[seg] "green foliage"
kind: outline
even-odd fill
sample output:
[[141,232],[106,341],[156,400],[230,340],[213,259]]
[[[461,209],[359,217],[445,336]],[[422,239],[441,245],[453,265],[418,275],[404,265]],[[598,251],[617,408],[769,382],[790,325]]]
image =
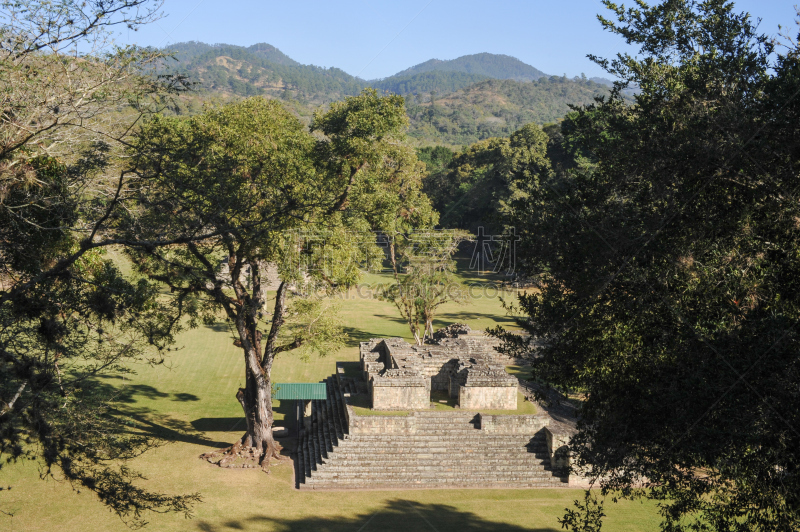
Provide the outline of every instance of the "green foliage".
[[[535,348],[523,338],[495,330],[505,341],[505,351],[530,356],[534,376],[555,386],[585,391],[579,434],[571,441],[575,463],[607,491],[626,497],[646,497],[660,501],[664,530],[789,531],[800,527],[800,479],[797,475],[800,445],[800,358],[796,325],[800,316],[800,279],[798,183],[799,64],[796,45],[778,55],[769,36],[759,34],[747,14],[737,14],[730,2],[667,1],[648,8],[642,1],[630,9],[605,1],[615,21],[601,19],[605,27],[640,47],[640,56],[620,55],[613,61],[597,60],[612,74],[642,87],[631,106],[618,93],[574,113],[564,123],[561,157],[574,156],[573,163],[535,168],[517,182],[523,196],[512,204],[509,221],[523,237],[518,252],[527,273],[538,277],[540,291],[519,297],[519,305],[526,318],[520,321],[541,347]],[[589,504],[566,516],[565,523],[579,524],[593,515]]]
[[555,77],[541,77],[535,82],[524,82],[509,80],[490,80],[471,85],[454,93],[437,98],[434,105],[429,102],[409,101],[408,112],[411,122],[410,137],[429,143],[457,145],[467,145],[494,137],[507,137],[526,124],[533,122],[541,124],[559,121],[570,111],[570,105],[589,105],[595,98],[609,95],[608,87],[586,80]]
[[19,162],[13,176],[6,175],[3,203],[6,208],[0,209],[0,255],[9,269],[28,274],[35,274],[63,254],[74,244],[73,237],[69,230],[78,219],[76,199],[71,194],[69,187],[71,183],[66,166],[53,157],[40,156]]
[[[361,273],[359,266],[381,261],[375,238],[352,237],[404,225],[395,219],[406,213],[411,221],[433,217],[425,197],[419,193],[421,168],[412,149],[401,145],[402,131],[407,124],[401,96],[379,98],[376,91],[368,88],[361,94],[333,104],[326,113],[316,113],[310,131],[277,101],[254,97],[188,118],[158,116],[144,124],[130,150],[138,175],[150,185],[140,194],[137,224],[157,234],[170,234],[176,244],[168,249],[139,248],[128,250],[140,272],[170,287],[176,306],[196,320],[212,321],[218,310],[223,310],[245,357],[246,383],[236,396],[244,410],[247,432],[231,451],[233,455],[240,446],[255,448],[259,463],[264,469],[278,452],[269,429],[274,419],[270,401],[271,369],[277,354],[302,349],[308,353],[323,353],[340,348],[344,338],[336,309],[319,298],[356,283]],[[268,302],[267,284],[270,264],[278,265],[275,303]],[[201,244],[190,239],[199,232],[206,233]],[[295,298],[289,295],[291,287],[300,293]]]
[[[160,443],[157,439],[135,428],[115,410],[117,390],[104,384],[102,377],[130,374],[130,364],[159,364],[178,327],[173,310],[159,299],[156,285],[124,275],[104,251],[126,241],[116,224],[118,212],[136,207],[126,174],[114,167],[113,155],[137,120],[163,102],[175,87],[173,80],[149,78],[142,71],[163,58],[162,54],[133,47],[101,51],[115,25],[135,28],[156,18],[155,6],[145,1],[72,2],[0,2],[0,116],[0,285],[0,451],[3,467],[20,459],[34,460],[41,468],[41,477],[64,478],[74,487],[88,489],[131,527],[143,526],[147,512],[179,512],[188,516],[200,497],[196,494],[177,496],[154,492],[141,485],[142,477],[125,463]],[[153,247],[165,244],[157,239],[146,244]]]
[[402,96],[379,97],[375,89],[365,89],[361,95],[331,104],[329,111],[315,114],[310,130],[322,132],[329,140],[320,147],[318,157],[327,170],[336,177],[337,184],[342,187],[342,194],[351,195],[336,202],[335,209],[343,210],[346,221],[354,224],[359,220],[361,229],[390,232],[403,231],[413,227],[432,226],[438,219],[428,200],[421,191],[421,177],[423,170],[413,149],[403,143],[405,130],[408,124]]
[[453,92],[475,83],[487,80],[490,76],[460,72],[447,72],[435,70],[421,73],[405,75],[395,75],[372,83],[372,87],[382,91],[404,95],[409,94],[427,94],[434,91],[440,94]]
[[576,500],[574,502],[575,509],[568,509],[565,517],[559,520],[563,528],[567,530],[573,530],[577,532],[600,532],[603,518],[606,515],[603,510],[603,503],[598,501],[591,491],[587,490],[584,496],[584,502]]
[[425,182],[425,191],[432,200],[434,206],[441,214],[440,225],[444,227],[474,230],[481,226],[500,229],[500,216],[505,212],[507,203],[520,194],[514,180],[526,178],[525,173],[549,167],[546,154],[549,137],[535,124],[529,124],[514,133],[507,139],[494,138],[478,142],[453,157],[446,170],[440,170],[429,175]]
[[436,174],[444,171],[451,162],[455,155],[454,151],[444,146],[429,146],[416,149],[417,156],[421,162],[426,163],[426,169],[429,175]]
[[467,235],[457,231],[434,231],[420,226],[415,233],[387,234],[395,283],[382,290],[378,297],[393,302],[408,326],[411,333],[418,345],[422,344],[433,335],[433,321],[440,307],[447,302],[463,303],[468,298],[464,288],[455,276],[456,264],[452,257]]

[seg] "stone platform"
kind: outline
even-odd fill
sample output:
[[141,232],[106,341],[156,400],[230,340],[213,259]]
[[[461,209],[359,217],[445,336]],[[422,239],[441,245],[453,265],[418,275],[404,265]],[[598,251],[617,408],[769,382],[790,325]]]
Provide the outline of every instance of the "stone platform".
[[327,400],[313,400],[310,426],[299,439],[295,464],[298,489],[510,488],[548,488],[569,486],[569,477],[565,470],[552,468],[554,448],[561,441],[549,431],[551,419],[546,413],[531,415],[488,415],[462,409],[451,411],[423,410],[410,412],[406,415],[357,416],[351,404],[356,394],[366,395],[366,383],[339,373],[327,379]]

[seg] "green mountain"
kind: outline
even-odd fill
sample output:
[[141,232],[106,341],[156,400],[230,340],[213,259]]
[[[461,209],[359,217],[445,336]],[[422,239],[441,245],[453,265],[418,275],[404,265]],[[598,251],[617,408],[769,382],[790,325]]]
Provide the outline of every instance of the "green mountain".
[[322,104],[340,99],[345,96],[358,94],[368,83],[337,68],[325,68],[312,65],[303,65],[285,55],[278,49],[266,43],[261,43],[248,47],[223,44],[210,45],[196,42],[172,44],[167,50],[174,52],[178,61],[167,63],[168,71],[186,74],[193,81],[197,82],[199,91],[223,92],[237,96],[263,95],[283,99],[292,99],[311,104]]
[[[173,109],[177,113],[195,113],[201,110],[203,101],[211,98],[223,100],[258,95],[284,100],[304,120],[309,121],[314,110],[324,105],[358,93],[368,86],[405,96],[411,124],[409,135],[423,145],[442,144],[453,146],[469,145],[478,140],[496,136],[505,137],[531,121],[541,124],[559,121],[570,110],[569,105],[591,104],[595,97],[608,94],[609,86],[586,79],[548,76],[514,58],[491,54],[478,54],[449,61],[432,60],[385,79],[371,82],[354,77],[339,69],[300,64],[269,44],[262,43],[247,47],[222,44],[210,45],[194,41],[170,46],[179,61],[170,63],[170,70],[185,74],[198,83],[196,91],[182,97],[182,102]],[[492,79],[496,76],[517,77],[522,79]]]
[[467,145],[490,137],[506,137],[526,124],[532,122],[542,124],[560,121],[570,110],[569,105],[591,104],[594,98],[609,94],[609,88],[587,79],[552,76],[529,82],[510,80],[489,80],[475,84],[445,96],[435,98],[432,103],[429,99],[407,96],[407,107],[411,122],[410,136],[425,144]]
[[178,60],[182,62],[188,62],[209,52],[213,52],[216,49],[224,49],[235,48],[243,50],[271,63],[288,66],[298,66],[302,65],[282,52],[277,48],[267,43],[258,43],[248,47],[242,47],[233,45],[223,44],[210,45],[205,43],[194,41],[189,41],[170,45],[166,50],[173,52]]
[[535,80],[548,75],[512,56],[487,53],[478,53],[480,54],[467,55],[451,60],[444,60],[432,59],[398,73],[388,79],[395,77],[403,77],[430,71],[455,72],[477,75],[498,79]]
[[277,48],[267,43],[258,43],[247,48],[246,50],[272,63],[289,66],[302,66],[300,63],[287,56]]
[[492,79],[511,79],[521,81],[533,81],[547,76],[543,72],[511,56],[485,53],[463,56],[456,59],[444,61],[435,58],[386,78],[372,82],[372,86],[384,91],[400,94],[428,94],[433,91],[440,95],[462,89],[475,83]]
[[416,74],[401,76],[397,75],[378,81],[372,82],[372,86],[382,91],[404,95],[409,94],[428,94],[432,91],[441,94],[453,92],[478,82],[487,80],[492,78],[483,75],[458,72],[430,71]]

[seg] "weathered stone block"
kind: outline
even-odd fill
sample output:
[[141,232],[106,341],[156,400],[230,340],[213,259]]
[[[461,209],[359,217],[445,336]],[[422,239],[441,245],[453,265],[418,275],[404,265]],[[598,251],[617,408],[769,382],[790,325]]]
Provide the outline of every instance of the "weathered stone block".
[[517,407],[517,390],[516,386],[461,386],[459,389],[459,405],[461,409],[474,410],[515,410]]
[[533,435],[550,423],[550,417],[545,415],[493,415],[479,414],[480,420],[480,429],[486,433],[513,434],[528,434]]
[[561,430],[557,427],[545,427],[545,432],[549,457],[550,457],[551,467],[558,469],[568,469],[570,466],[570,455],[569,442],[571,437],[571,433],[565,430]]
[[414,420],[406,416],[355,416],[350,420],[349,427],[349,432],[352,436],[359,435],[369,435],[408,434],[414,432]]
[[430,398],[430,393],[427,387],[418,383],[399,383],[391,382],[388,378],[379,383],[373,381],[372,386],[372,408],[380,410],[409,410],[429,408]]

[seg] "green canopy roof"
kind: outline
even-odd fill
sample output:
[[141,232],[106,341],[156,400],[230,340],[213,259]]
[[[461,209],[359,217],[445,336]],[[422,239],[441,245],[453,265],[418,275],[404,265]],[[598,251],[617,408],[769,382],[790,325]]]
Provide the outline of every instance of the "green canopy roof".
[[275,383],[273,386],[273,399],[284,400],[310,400],[314,399],[323,400],[327,398],[326,387],[326,383]]

